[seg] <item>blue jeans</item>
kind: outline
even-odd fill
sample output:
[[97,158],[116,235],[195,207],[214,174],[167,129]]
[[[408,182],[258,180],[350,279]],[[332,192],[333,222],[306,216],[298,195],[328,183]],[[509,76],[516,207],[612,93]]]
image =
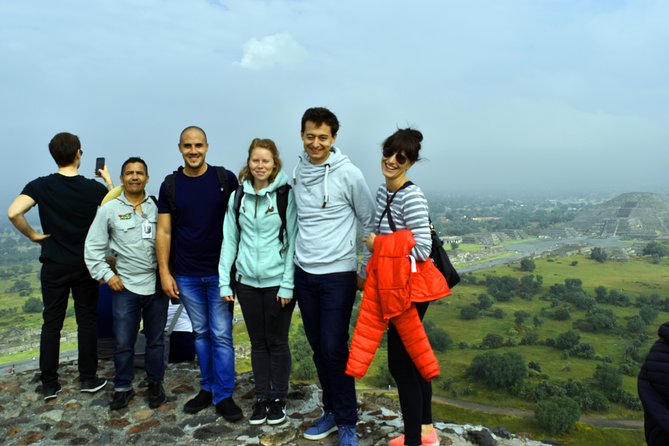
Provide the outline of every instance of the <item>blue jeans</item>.
[[348,347],[350,318],[356,294],[356,272],[344,272],[318,275],[308,273],[296,266],[294,291],[301,313],[306,336],[313,351],[313,358],[317,371],[322,390],[324,411],[334,412],[336,424],[354,426],[357,421],[357,403],[353,377],[345,374],[349,351]]
[[134,351],[139,329],[140,317],[143,321],[143,331],[146,339],[145,362],[145,368],[149,381],[158,382],[163,382],[165,368],[164,359],[164,339],[163,334],[166,322],[168,299],[162,292],[147,296],[137,294],[127,290],[115,292],[112,299],[113,326],[115,342],[114,364],[115,368],[114,387],[115,391],[126,391],[132,389],[132,383],[134,376]]
[[232,337],[232,304],[224,301],[219,294],[218,275],[196,277],[177,275],[175,279],[179,290],[179,295],[190,318],[195,334],[195,350],[198,357],[201,373],[201,389],[213,393],[213,404],[216,405],[224,399],[231,397],[235,383],[234,352]]

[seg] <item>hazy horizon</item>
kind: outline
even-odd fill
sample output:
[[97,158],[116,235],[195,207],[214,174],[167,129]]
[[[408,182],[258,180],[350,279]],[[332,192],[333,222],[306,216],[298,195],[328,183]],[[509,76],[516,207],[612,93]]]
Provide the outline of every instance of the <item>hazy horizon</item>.
[[563,2],[507,1],[327,2],[319,0],[207,1],[124,0],[100,3],[71,0],[55,3],[38,0],[30,2],[2,2],[0,10],[6,23],[0,31],[2,118],[5,152],[14,156],[2,165],[0,204],[4,210],[29,180],[56,171],[46,145],[55,132],[69,131],[79,135],[85,151],[80,172],[90,178],[96,156],[105,156],[116,183],[122,161],[137,154],[147,161],[151,176],[149,191],[156,194],[162,178],[182,163],[176,147],[179,133],[186,125],[199,125],[207,131],[210,145],[207,161],[239,172],[253,137],[268,137],[276,140],[289,175],[302,149],[299,133],[300,116],[308,106],[326,106],[335,112],[342,123],[336,144],[363,170],[372,191],[382,182],[379,166],[381,141],[397,128],[410,125],[424,132],[422,160],[410,172],[411,179],[430,193],[496,195],[576,195],[645,192],[668,193],[669,127],[667,121],[669,30],[669,3],[660,1]]

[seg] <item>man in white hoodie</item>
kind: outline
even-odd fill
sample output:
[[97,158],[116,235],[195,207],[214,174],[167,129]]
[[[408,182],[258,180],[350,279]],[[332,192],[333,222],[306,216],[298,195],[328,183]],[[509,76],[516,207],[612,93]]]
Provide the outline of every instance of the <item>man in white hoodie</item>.
[[320,440],[338,429],[340,446],[354,446],[358,445],[355,427],[357,419],[354,379],[344,373],[348,356],[349,324],[359,278],[357,274],[358,261],[356,251],[357,221],[363,226],[365,234],[372,232],[375,207],[371,194],[360,170],[334,145],[339,125],[337,118],[329,109],[319,107],[306,110],[301,121],[301,136],[306,156],[301,156],[294,172],[293,179],[298,218],[298,230],[295,253],[295,293],[300,309],[307,338],[314,353],[314,360],[323,393],[323,416],[303,434],[309,440]]

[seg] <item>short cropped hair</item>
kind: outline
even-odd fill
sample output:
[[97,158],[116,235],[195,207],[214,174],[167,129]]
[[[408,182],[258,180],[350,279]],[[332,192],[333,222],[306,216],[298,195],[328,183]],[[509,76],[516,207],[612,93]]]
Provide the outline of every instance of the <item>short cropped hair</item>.
[[313,107],[315,108],[310,108],[305,111],[302,117],[301,124],[301,133],[304,133],[307,120],[308,121],[313,122],[318,128],[323,124],[328,125],[331,130],[332,136],[336,136],[339,129],[339,122],[335,114],[328,109],[323,107]]
[[145,171],[146,176],[148,177],[149,173],[148,172],[148,167],[145,161],[139,157],[130,157],[122,164],[121,173],[121,177],[123,177],[125,169],[126,166],[131,163],[139,163],[143,164]]
[[60,168],[71,165],[74,161],[77,153],[81,148],[81,144],[79,138],[73,134],[65,132],[62,132],[55,135],[51,140],[49,144],[49,150],[54,160]]
[[181,133],[180,132],[179,144],[181,144],[183,136],[187,131],[194,129],[199,131],[203,134],[204,138],[204,142],[207,143],[207,136],[204,130],[201,128],[197,126],[192,125],[183,129]]

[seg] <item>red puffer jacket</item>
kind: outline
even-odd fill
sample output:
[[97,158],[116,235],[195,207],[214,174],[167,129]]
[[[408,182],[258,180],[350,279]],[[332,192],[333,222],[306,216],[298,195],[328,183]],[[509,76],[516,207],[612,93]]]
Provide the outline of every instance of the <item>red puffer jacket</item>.
[[439,375],[439,366],[413,302],[423,302],[435,300],[450,294],[450,290],[443,276],[430,260],[422,262],[415,260],[408,255],[415,244],[411,230],[403,229],[387,235],[378,235],[374,242],[374,252],[367,265],[367,279],[365,283],[363,298],[352,341],[346,370],[347,374],[356,378],[361,378],[366,374],[390,320],[394,324],[409,355],[424,379],[429,381]]

